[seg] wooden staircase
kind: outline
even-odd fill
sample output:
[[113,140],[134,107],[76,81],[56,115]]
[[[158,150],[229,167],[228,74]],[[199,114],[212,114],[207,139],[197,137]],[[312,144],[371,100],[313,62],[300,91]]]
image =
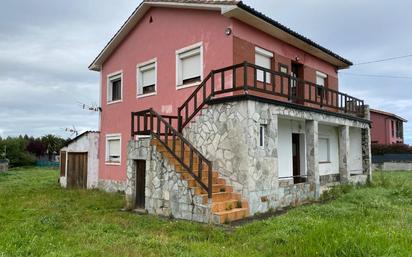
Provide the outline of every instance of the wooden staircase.
[[[233,187],[226,184],[226,180],[219,176],[218,172],[213,171],[212,178],[212,186],[211,209],[213,216],[213,222],[222,224],[242,219],[249,216],[249,209],[248,202],[241,197],[241,194],[233,192]],[[176,172],[180,174],[181,179],[186,180],[190,188],[194,194],[203,198],[203,203],[208,204],[209,200],[208,193],[205,189],[201,187],[199,183],[181,164],[164,145],[159,139],[152,139],[151,144],[156,147],[156,150],[162,154],[167,159],[171,165],[175,167]],[[207,185],[209,181],[207,172],[202,172],[202,182]],[[194,171],[198,177],[199,175],[198,170],[199,170],[197,158],[193,162]],[[180,156],[181,154],[181,143],[176,144],[175,155]],[[190,153],[190,149],[184,148],[184,154],[187,155]],[[203,170],[207,170],[207,166],[203,164]],[[172,145],[172,140],[169,140],[168,144]],[[190,164],[185,162],[188,166]]]

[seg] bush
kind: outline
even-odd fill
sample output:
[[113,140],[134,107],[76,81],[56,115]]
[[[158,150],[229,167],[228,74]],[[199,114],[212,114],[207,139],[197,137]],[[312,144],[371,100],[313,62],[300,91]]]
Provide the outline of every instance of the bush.
[[389,145],[379,144],[372,144],[371,148],[373,156],[374,155],[393,154],[412,154],[412,147],[408,145],[404,144],[393,144]]
[[5,139],[0,138],[0,159],[8,159],[11,167],[27,166],[31,166],[36,164],[37,158],[47,153],[48,153],[50,160],[53,153],[58,153],[61,147],[65,144],[66,140],[56,136],[52,135],[48,135],[38,138],[29,137],[27,136],[10,137],[4,138]]

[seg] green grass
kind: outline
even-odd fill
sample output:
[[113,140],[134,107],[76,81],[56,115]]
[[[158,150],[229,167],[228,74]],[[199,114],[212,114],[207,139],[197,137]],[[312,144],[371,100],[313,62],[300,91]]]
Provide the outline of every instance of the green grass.
[[322,199],[334,199],[324,204],[313,204],[293,209],[285,214],[262,221],[256,221],[233,230],[190,222],[162,219],[147,215],[143,216],[119,211],[123,206],[123,196],[119,194],[109,194],[97,191],[73,190],[60,189],[57,183],[58,171],[31,168],[11,171],[0,175],[0,257],[7,256],[248,256],[412,256],[412,172],[375,173],[374,182],[370,185],[356,188],[348,187],[340,187]]

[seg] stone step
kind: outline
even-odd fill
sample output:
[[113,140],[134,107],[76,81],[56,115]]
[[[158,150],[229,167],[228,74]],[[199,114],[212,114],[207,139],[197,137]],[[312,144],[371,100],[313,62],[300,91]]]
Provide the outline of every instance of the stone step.
[[248,208],[248,204],[246,200],[240,200],[233,199],[229,200],[220,202],[212,202],[212,212],[219,212],[231,210],[237,208]]
[[222,224],[238,220],[243,219],[249,216],[249,209],[247,208],[235,208],[235,209],[224,211],[216,212],[215,211],[214,216],[217,217],[219,223]]

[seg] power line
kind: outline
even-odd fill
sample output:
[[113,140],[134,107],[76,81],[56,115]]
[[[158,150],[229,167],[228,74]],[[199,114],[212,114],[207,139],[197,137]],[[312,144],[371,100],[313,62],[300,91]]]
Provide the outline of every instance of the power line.
[[388,61],[399,59],[407,58],[412,57],[412,54],[410,54],[406,55],[393,57],[382,59],[381,59],[370,61],[358,63],[355,63],[354,66],[358,65],[362,65],[376,63]]
[[412,77],[404,76],[398,76],[384,75],[370,74],[366,74],[350,73],[344,72],[339,74],[354,76],[369,77],[382,78],[399,79],[412,79]]

